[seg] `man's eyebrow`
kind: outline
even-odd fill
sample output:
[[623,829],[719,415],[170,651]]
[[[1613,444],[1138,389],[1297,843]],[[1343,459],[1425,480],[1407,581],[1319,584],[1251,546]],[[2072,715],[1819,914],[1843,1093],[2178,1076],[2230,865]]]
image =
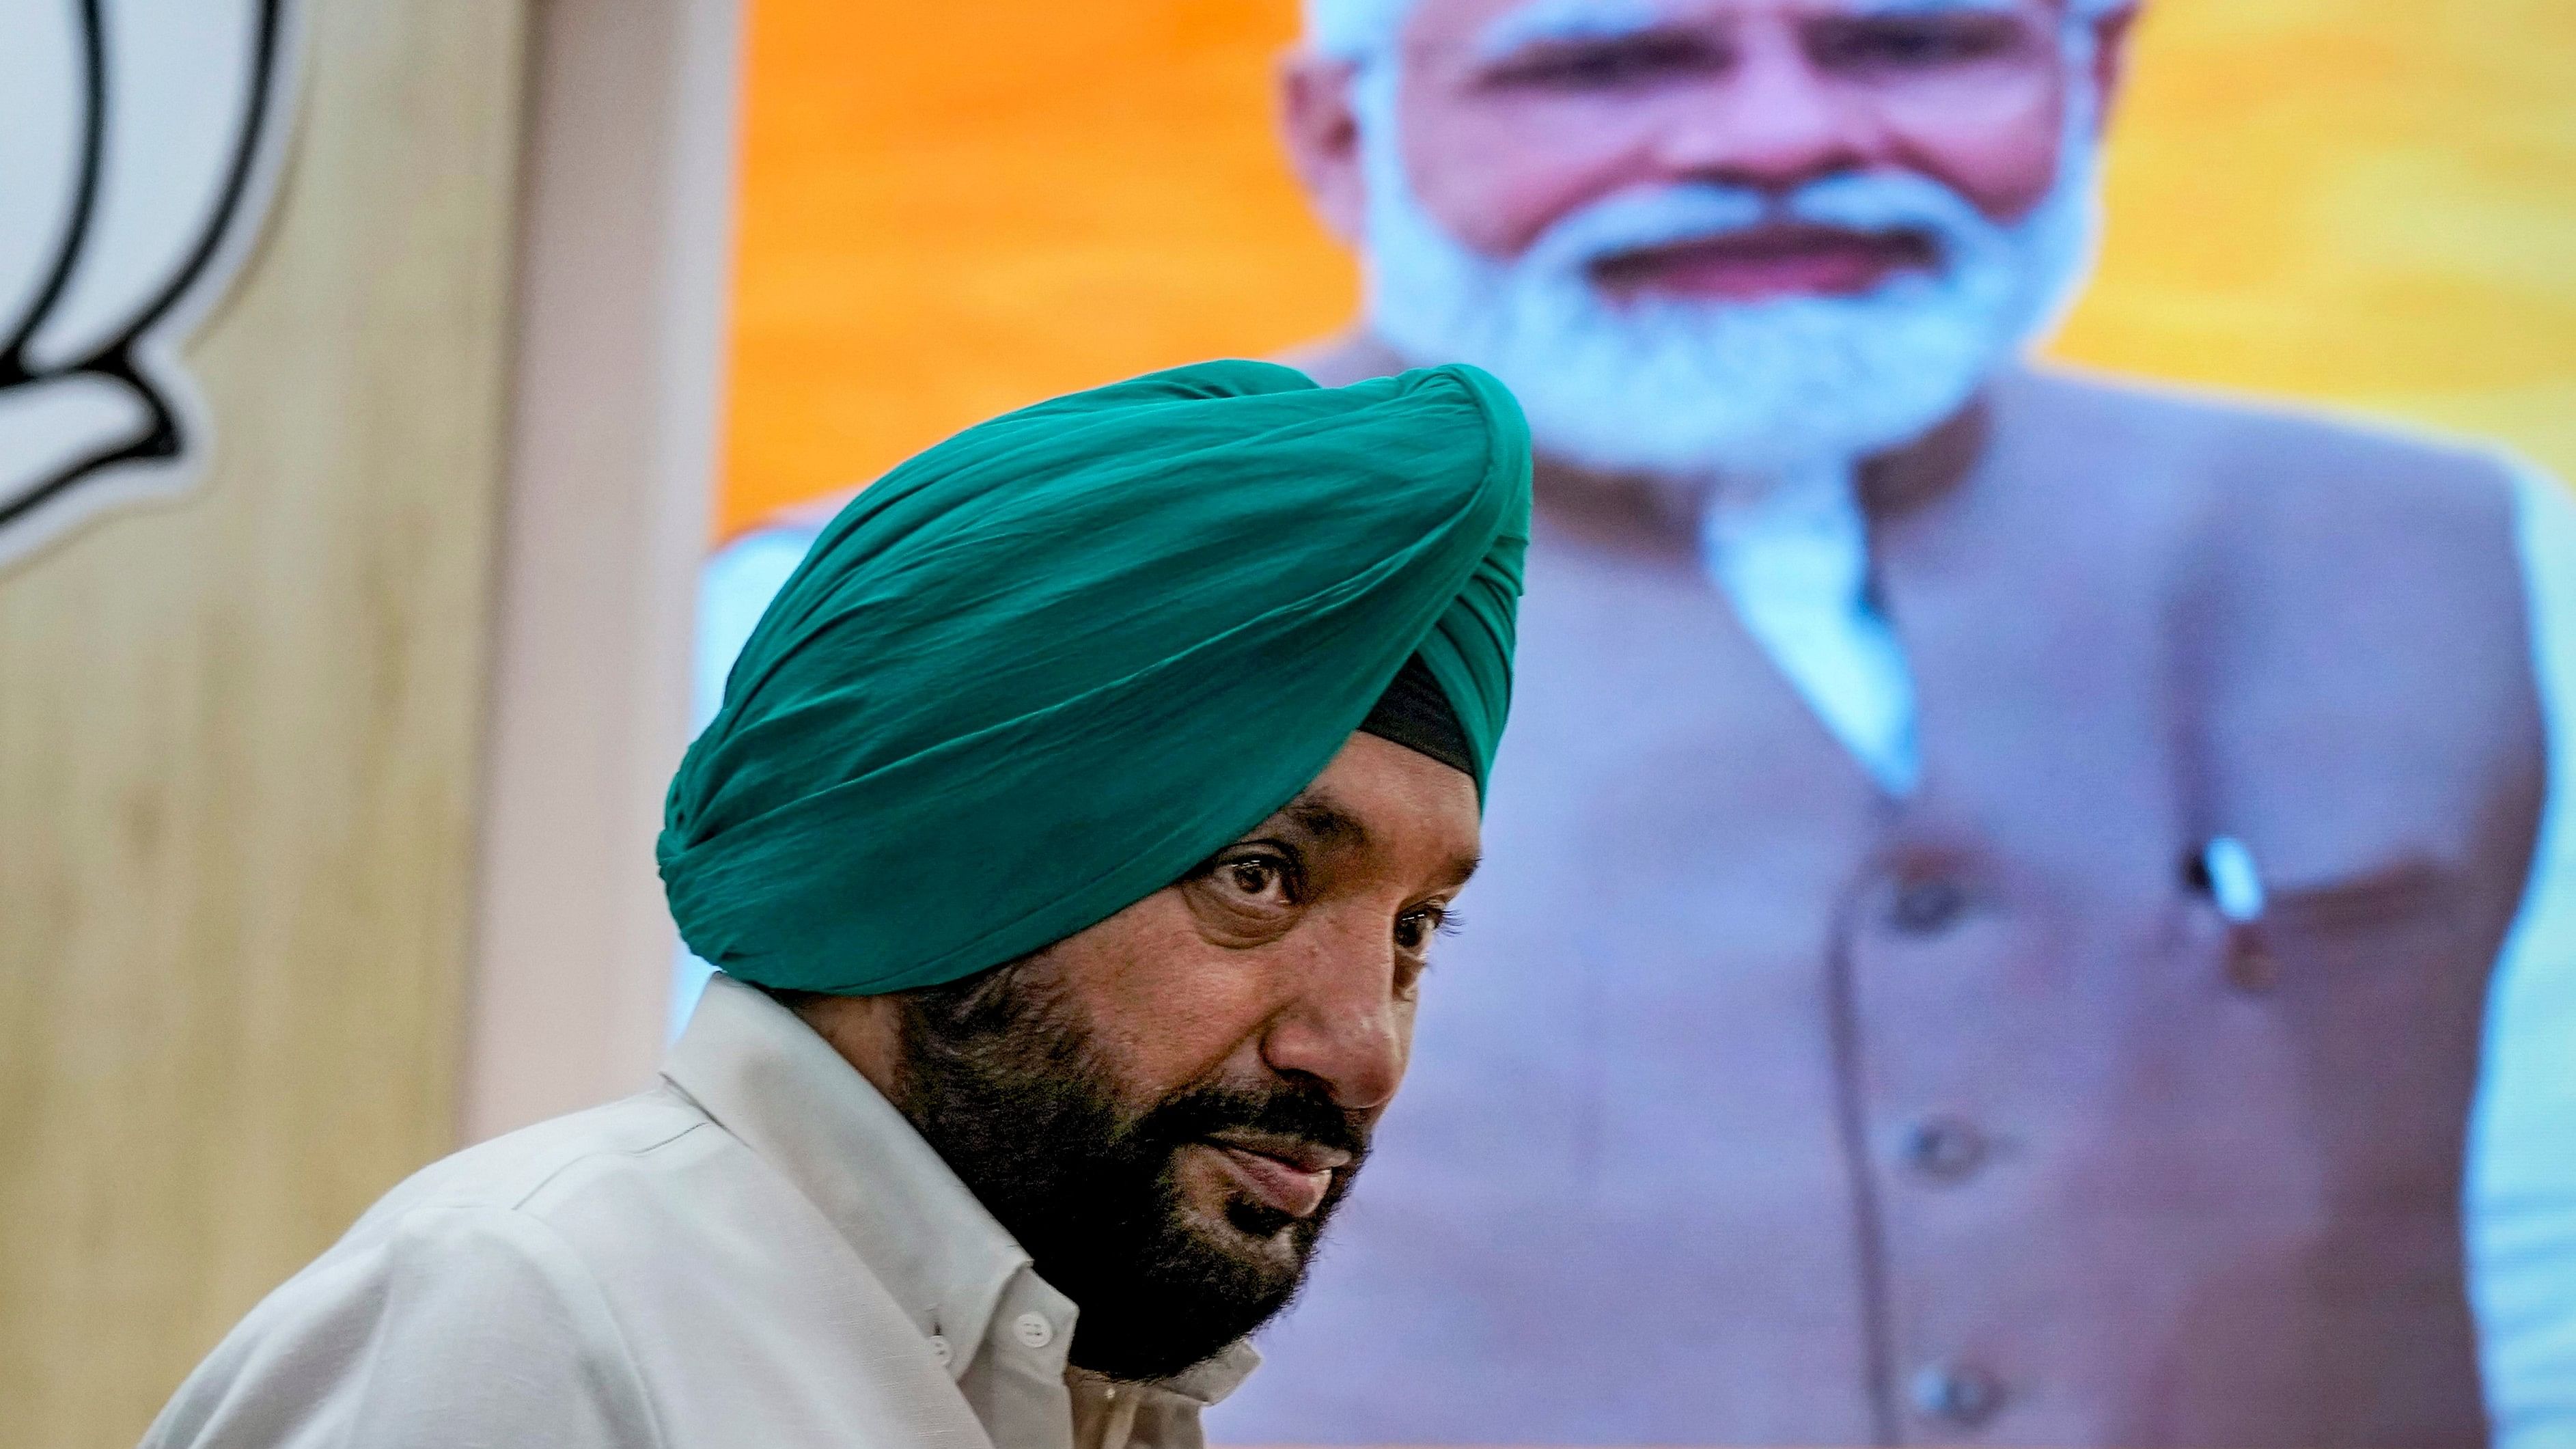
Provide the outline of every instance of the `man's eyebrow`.
[[1656,0],[1528,0],[1487,24],[1478,35],[1473,48],[1478,60],[1489,63],[1506,60],[1532,47],[1624,39],[1651,32],[1665,24],[1668,17]]
[[1343,808],[1328,795],[1311,791],[1299,796],[1278,813],[1316,843],[1366,849],[1372,837],[1365,824],[1354,814]]
[[1469,854],[1453,858],[1448,870],[1444,872],[1439,883],[1444,889],[1454,889],[1466,885],[1481,865],[1481,855]]
[[[1321,792],[1311,792],[1299,797],[1278,813],[1319,845],[1365,850],[1373,839],[1367,827],[1358,817]],[[1481,855],[1468,853],[1453,857],[1436,882],[1443,889],[1463,886],[1481,865]]]

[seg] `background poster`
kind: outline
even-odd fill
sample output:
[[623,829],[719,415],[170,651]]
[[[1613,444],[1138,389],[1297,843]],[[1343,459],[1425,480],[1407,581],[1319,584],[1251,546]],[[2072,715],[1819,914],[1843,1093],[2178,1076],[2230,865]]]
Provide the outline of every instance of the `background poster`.
[[[1305,208],[1275,138],[1272,64],[1298,31],[1293,0],[1142,0],[1102,8],[997,0],[966,7],[851,7],[822,0],[767,0],[752,8],[730,398],[716,528],[725,537],[779,506],[854,485],[973,420],[1054,393],[1204,356],[1267,354],[1340,326],[1356,296],[1355,268]],[[2564,479],[2576,469],[2576,98],[2564,57],[2576,51],[2576,9],[2548,0],[2154,0],[2145,13],[2107,155],[2108,227],[2100,266],[2051,356],[2126,373],[2319,401],[2505,441]]]
[[[1897,1442],[1914,1429],[2032,1443],[2450,1442],[2491,1411],[2508,1441],[2568,1403],[2576,1175],[2545,1123],[2574,1109],[2568,852],[2533,828],[2543,776],[2566,780],[2568,652],[2565,501],[2550,482],[2516,483],[2530,594],[2517,589],[2497,472],[2307,421],[2281,432],[2210,400],[2107,403],[2118,388],[2058,382],[1999,397],[1978,468],[1861,516],[1841,473],[1754,476],[1661,555],[1570,526],[1533,546],[1514,737],[1497,769],[1463,975],[1424,1011],[1412,1081],[1308,1302],[1265,1339],[1274,1367],[1210,1419],[1215,1433],[1262,1442]],[[1071,16],[1034,6],[883,20],[779,4],[754,23],[732,409],[717,538],[866,479],[957,427],[1036,398],[1203,356],[1275,354],[1343,324],[1357,278],[1288,178],[1271,112],[1293,7],[1166,3]],[[2150,0],[2110,131],[2102,260],[2048,356],[2116,376],[2294,403],[2507,448],[2561,478],[2576,471],[2576,114],[2563,75],[2576,17],[2535,6]],[[1686,58],[1637,81],[1497,82],[1520,53],[1418,105],[1455,181],[1505,215],[1581,164],[1603,177],[1752,163],[1714,138],[1730,125],[1791,114],[1833,141],[1763,154],[1826,171],[1897,133],[1895,65],[1800,111],[1712,110],[1747,33],[1849,21],[1836,6],[1702,6],[1655,38]],[[717,571],[737,639],[803,544],[791,530],[731,549]],[[1722,414],[1709,400],[1804,372],[1749,366],[1700,393],[1621,413],[1630,435]],[[1504,364],[1548,451],[1549,368],[1582,357],[1559,332]],[[2483,1049],[2478,1002],[2526,878],[2530,912]],[[2457,1143],[2476,1075],[2486,1131],[2463,1235]],[[1621,20],[1558,6],[1561,50],[1615,49]],[[1966,27],[2118,8],[1921,6]],[[1657,572],[1693,548],[1744,628],[1711,624],[1706,578]]]

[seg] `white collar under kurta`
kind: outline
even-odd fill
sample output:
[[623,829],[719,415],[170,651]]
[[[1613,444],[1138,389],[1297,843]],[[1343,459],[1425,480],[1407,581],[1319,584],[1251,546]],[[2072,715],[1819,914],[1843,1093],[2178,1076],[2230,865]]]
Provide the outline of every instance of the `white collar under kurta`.
[[904,1118],[795,1015],[752,988],[721,980],[706,995],[659,1085],[627,1100],[513,1133],[434,1163],[386,1195],[325,1254],[259,1304],[182,1386],[144,1441],[147,1449],[257,1449],[314,1444],[420,1449],[487,1444],[523,1449],[833,1449],[872,1443],[923,1449],[1202,1449],[1199,1410],[1236,1385],[1255,1360],[1241,1345],[1163,1385],[1115,1385],[1064,1366],[1076,1314]]
[[1070,1384],[1077,1422],[1106,1431],[1104,1449],[1119,1449],[1128,1439],[1113,1431],[1140,1411],[1117,1406],[1122,1394],[1150,1415],[1161,1398],[1195,1409],[1222,1399],[1258,1365],[1258,1354],[1241,1343],[1162,1385],[1118,1386],[1066,1366],[1077,1308],[1036,1274],[1027,1255],[892,1104],[796,1016],[757,989],[720,975],[714,978],[666,1064],[664,1076],[790,1180],[850,1243],[913,1319],[999,1445],[1013,1442],[997,1427],[1027,1415],[1050,1419],[1063,1413],[1064,1385]]

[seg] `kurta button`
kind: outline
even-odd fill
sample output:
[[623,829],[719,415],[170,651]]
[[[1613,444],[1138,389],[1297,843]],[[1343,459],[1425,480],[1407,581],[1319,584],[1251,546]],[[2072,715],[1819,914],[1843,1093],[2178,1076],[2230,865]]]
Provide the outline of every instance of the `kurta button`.
[[1054,1326],[1042,1315],[1033,1311],[1018,1315],[1013,1326],[1014,1336],[1020,1344],[1031,1349],[1043,1349],[1051,1344],[1055,1335]]
[[1973,1124],[1954,1117],[1932,1117],[1916,1123],[1906,1130],[1902,1149],[1905,1162],[1919,1173],[1943,1181],[1958,1181],[1973,1173],[1983,1161],[1987,1145],[1984,1136]]
[[1897,930],[1908,935],[1933,935],[1949,928],[1967,907],[1967,893],[1960,883],[1947,877],[1934,877],[1907,883],[1898,890],[1890,911],[1890,921]]
[[944,1335],[934,1333],[928,1337],[928,1344],[935,1361],[944,1369],[952,1364],[953,1354],[951,1348]]
[[1911,1397],[1918,1411],[1930,1418],[1961,1427],[1975,1427],[1990,1418],[2003,1402],[2003,1388],[1993,1376],[1977,1368],[1945,1364],[1929,1366],[1916,1373],[1911,1385]]

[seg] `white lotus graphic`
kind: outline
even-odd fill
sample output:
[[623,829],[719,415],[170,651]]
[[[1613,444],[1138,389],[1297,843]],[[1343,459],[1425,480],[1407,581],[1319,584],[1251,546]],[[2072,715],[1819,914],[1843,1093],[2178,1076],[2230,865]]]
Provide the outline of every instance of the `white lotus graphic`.
[[186,487],[203,458],[207,432],[202,407],[176,356],[177,345],[218,296],[253,235],[283,146],[290,0],[0,0],[0,564],[112,502]]

